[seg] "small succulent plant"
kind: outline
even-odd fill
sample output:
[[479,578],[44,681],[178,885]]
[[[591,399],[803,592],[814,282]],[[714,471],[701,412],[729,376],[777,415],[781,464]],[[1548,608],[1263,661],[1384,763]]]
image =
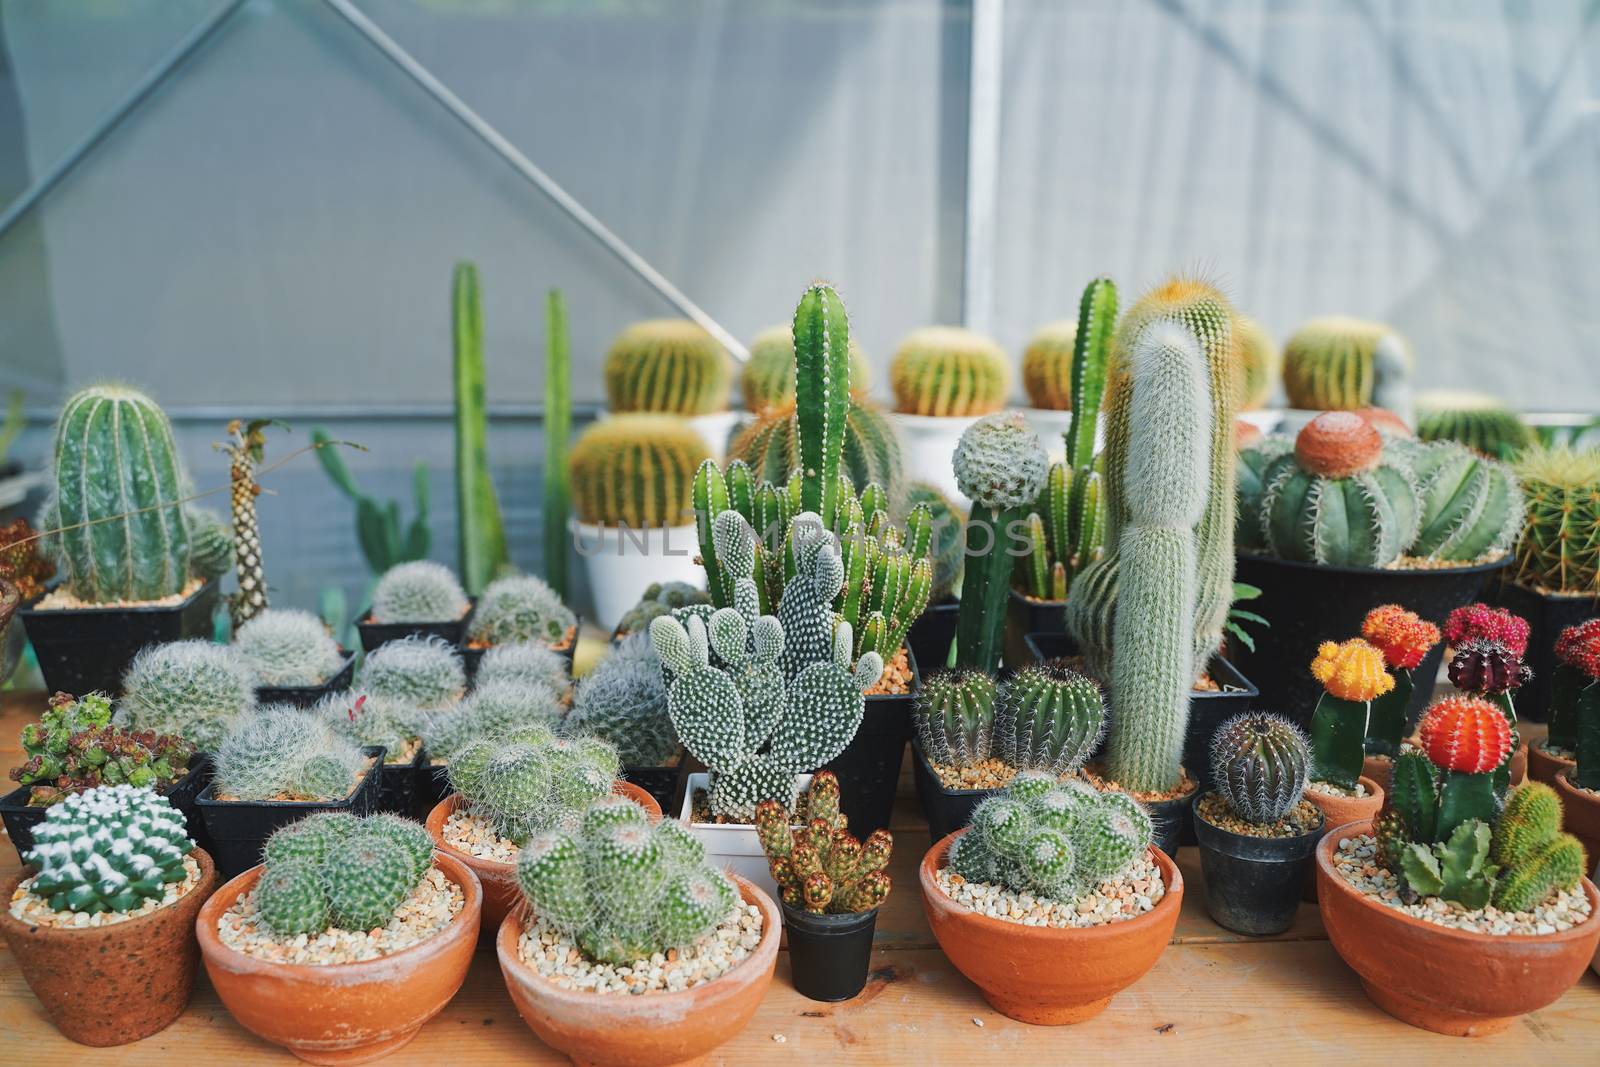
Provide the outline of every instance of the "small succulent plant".
[[440,709],[454,704],[463,696],[467,685],[464,664],[455,649],[438,637],[417,635],[386,643],[366,655],[356,679],[356,688],[367,693],[405,703],[424,711]]
[[420,735],[423,714],[410,705],[392,699],[354,691],[343,691],[326,695],[313,706],[313,713],[324,721],[339,735],[358,747],[380,746],[385,749],[386,764],[409,763],[416,753],[412,744]]
[[661,664],[647,633],[634,633],[620,641],[614,650],[577,684],[571,711],[566,720],[567,728],[590,732],[616,746],[624,767],[654,767],[666,765],[678,754],[681,747],[668,710],[667,689],[662,676]]
[[425,715],[421,721],[421,733],[431,761],[447,761],[463,746],[476,739],[504,735],[531,728],[547,732],[554,731],[560,721],[560,693],[540,682],[523,683],[502,679],[476,686],[470,694],[454,707]]
[[646,588],[638,603],[621,617],[616,629],[617,635],[624,636],[644,632],[655,618],[670,614],[676,609],[693,604],[711,604],[711,597],[707,592],[687,583],[679,581],[670,581],[662,583],[653,583]]
[[817,914],[847,914],[872,910],[884,902],[892,886],[885,869],[890,857],[893,837],[884,829],[875,830],[864,843],[849,833],[848,820],[840,810],[838,777],[827,771],[818,771],[797,807],[799,825],[792,828],[788,811],[774,801],[764,801],[757,805],[755,820],[759,838],[784,902],[793,908]]
[[123,694],[115,721],[129,729],[181,736],[205,752],[216,749],[226,731],[253,705],[256,681],[250,666],[235,648],[198,639],[148,646],[136,655],[123,679]]
[[522,642],[537,641],[554,646],[561,646],[576,624],[576,616],[543,580],[531,575],[513,575],[494,580],[484,591],[474,612],[468,631],[469,644],[485,647]]
[[1222,723],[1212,740],[1213,786],[1235,816],[1262,827],[1275,825],[1293,810],[1301,798],[1308,779],[1311,762],[1309,744],[1303,732],[1285,717],[1257,712],[1238,715]]
[[95,913],[132,911],[148,900],[161,900],[170,884],[185,879],[185,857],[196,845],[187,836],[183,815],[151,789],[116,785],[95,788],[66,798],[53,807],[34,831],[34,846],[23,859],[39,872],[29,889],[57,912]]
[[382,624],[453,622],[465,615],[470,605],[467,595],[453,572],[441,564],[426,560],[414,560],[393,566],[382,575],[373,590],[371,622]]
[[255,889],[256,905],[264,925],[278,937],[315,936],[332,927],[355,932],[387,927],[400,905],[416,890],[433,864],[434,843],[424,826],[389,813],[362,818],[345,813],[319,813],[280,829],[269,838],[264,849],[264,869]]
[[264,687],[312,687],[321,685],[343,668],[345,660],[343,652],[323,621],[310,612],[294,609],[267,609],[243,624],[234,635],[234,645],[253,671],[259,684]]
[[286,705],[266,705],[241,718],[233,725],[216,750],[214,787],[218,796],[243,801],[258,801],[278,799],[309,800],[335,800],[351,794],[365,761],[360,749],[313,711]]
[[99,786],[123,784],[160,790],[169,787],[185,774],[195,746],[177,736],[127,730],[110,724],[110,702],[98,693],[76,700],[66,693],[57,693],[38,722],[26,725],[20,735],[26,762],[10,771],[10,778],[30,788],[29,806],[49,806],[69,795]]

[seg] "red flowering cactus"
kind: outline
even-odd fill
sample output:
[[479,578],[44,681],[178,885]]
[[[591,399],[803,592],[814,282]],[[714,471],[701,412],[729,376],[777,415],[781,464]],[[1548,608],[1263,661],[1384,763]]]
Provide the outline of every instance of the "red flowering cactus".
[[1594,618],[1562,630],[1555,644],[1555,655],[1562,662],[1591,678],[1600,679],[1600,618]]
[[1506,610],[1481,603],[1475,603],[1453,610],[1448,616],[1442,632],[1449,646],[1456,647],[1471,639],[1480,639],[1494,642],[1510,650],[1519,658],[1526,654],[1530,633],[1529,621]]
[[1469,639],[1458,645],[1447,669],[1451,683],[1464,692],[1486,696],[1503,694],[1519,688],[1532,679],[1532,671],[1520,657],[1498,643],[1481,639]]
[[1378,606],[1368,613],[1362,625],[1361,637],[1381,650],[1390,669],[1412,669],[1418,666],[1426,655],[1440,641],[1441,633],[1437,626],[1397,604]]
[[1418,726],[1421,747],[1431,762],[1442,769],[1467,774],[1484,774],[1494,770],[1504,762],[1512,747],[1512,730],[1501,709],[1492,703],[1475,696],[1450,696],[1437,701],[1426,710]]

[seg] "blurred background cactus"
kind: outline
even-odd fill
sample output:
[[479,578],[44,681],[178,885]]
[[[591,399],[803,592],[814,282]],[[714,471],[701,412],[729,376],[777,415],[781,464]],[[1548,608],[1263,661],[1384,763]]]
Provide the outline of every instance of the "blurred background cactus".
[[177,735],[194,744],[201,751],[213,751],[227,730],[253,706],[256,681],[253,670],[237,649],[199,639],[147,646],[134,659],[123,679],[123,694],[118,706],[117,723],[134,730]]
[[616,746],[623,767],[657,767],[669,764],[680,752],[680,744],[668,712],[666,687],[658,658],[647,633],[642,630],[625,638],[578,683],[565,728],[590,733]]
[[692,521],[692,484],[697,468],[710,457],[704,439],[683,419],[668,415],[632,414],[603,419],[588,426],[572,448],[569,464],[572,502],[579,522],[638,530],[683,526]]
[[403,523],[399,501],[393,500],[381,502],[363,492],[340,452],[326,431],[315,427],[311,435],[317,458],[333,484],[356,505],[356,539],[372,574],[381,575],[401,563],[426,558],[433,542],[429,521],[430,486],[428,468],[424,461],[418,459],[412,470],[413,516],[409,523]]
[[559,695],[565,693],[571,684],[568,661],[563,655],[540,642],[533,641],[499,645],[484,651],[474,678],[474,689],[505,682],[523,686],[543,685]]
[[[789,407],[795,400],[795,354],[792,324],[781,324],[761,331],[750,343],[749,357],[741,372],[741,390],[747,410],[758,415],[775,409]],[[859,401],[866,401],[871,391],[871,365],[852,336],[848,341],[852,395]]]
[[415,759],[419,745],[421,728],[425,715],[413,706],[397,700],[351,691],[327,694],[311,710],[338,734],[357,747],[380,746],[385,749],[384,763],[394,765],[409,764]]
[[551,734],[561,720],[563,688],[528,680],[481,680],[460,703],[422,714],[420,730],[430,763],[448,762],[466,745],[483,737],[508,736],[532,728],[539,738]]
[[1265,406],[1282,374],[1283,354],[1263,326],[1254,319],[1241,314],[1236,316],[1235,323],[1239,347],[1237,411],[1253,411]]
[[1529,448],[1517,460],[1513,467],[1525,497],[1524,523],[1516,547],[1515,580],[1524,587],[1542,592],[1600,595],[1600,449],[1574,451],[1567,447]]
[[732,374],[728,353],[706,330],[689,320],[659,319],[635,323],[624,330],[613,342],[605,357],[604,376],[609,410],[614,413],[649,412],[694,416],[727,410]]
[[570,347],[564,298],[560,289],[550,289],[546,302],[546,339],[543,424],[544,436],[542,521],[543,525],[542,555],[545,579],[564,601],[571,595],[568,577],[568,526],[570,495],[568,472],[568,455],[571,421]]
[[1511,467],[1453,442],[1419,443],[1396,439],[1387,446],[1411,467],[1421,489],[1421,516],[1418,534],[1407,554],[1431,559],[1461,562],[1500,557],[1512,549],[1523,525],[1524,504],[1521,489]]
[[452,282],[453,380],[455,430],[455,464],[460,578],[468,593],[479,594],[509,563],[509,555],[487,451],[487,420],[482,307],[477,266],[463,261],[456,265]]
[[373,588],[370,621],[381,624],[449,622],[461,618],[470,608],[469,600],[457,577],[446,567],[430,560],[416,560],[398,564],[383,572]]
[[1073,407],[1074,345],[1078,323],[1074,320],[1064,319],[1043,326],[1030,337],[1025,346],[1022,359],[1022,381],[1030,405],[1036,408],[1054,410],[1069,410]]
[[931,326],[914,330],[901,341],[890,362],[890,383],[899,413],[946,417],[968,417],[993,413],[1004,406],[1011,386],[1011,369],[1004,350],[992,339],[958,326]]
[[576,616],[560,599],[552,588],[540,578],[530,575],[509,575],[496,580],[483,590],[466,633],[469,644],[479,647],[534,641],[559,648],[575,638]]
[[[855,485],[878,484],[893,495],[901,488],[904,476],[901,447],[893,425],[885,414],[870,402],[851,397],[845,415],[845,431],[839,454],[841,468]],[[798,411],[794,404],[770,409],[738,434],[730,446],[729,457],[747,462],[757,479],[783,486],[800,463]]]
[[344,667],[345,655],[323,621],[312,613],[294,609],[268,609],[240,626],[234,635],[234,645],[254,673],[260,687],[312,687],[321,685]]
[[34,831],[34,846],[23,859],[38,872],[29,890],[58,912],[92,914],[130,912],[149,901],[161,901],[171,884],[182,882],[187,874],[185,860],[196,844],[187,835],[184,818],[167,800],[148,789],[119,785],[95,788],[67,798],[53,807]]
[[1408,343],[1386,324],[1345,317],[1325,317],[1306,322],[1286,343],[1283,350],[1283,380],[1290,407],[1315,410],[1355,410],[1372,406],[1388,409],[1408,424],[1412,418],[1410,383],[1413,361]]
[[293,800],[322,801],[341,799],[353,792],[366,761],[359,748],[312,711],[285,705],[265,705],[236,720],[216,748],[214,786],[218,799],[245,801]]
[[1516,413],[1505,407],[1501,401],[1491,395],[1473,392],[1439,391],[1422,394],[1418,401],[1417,437],[1424,441],[1454,441],[1494,459],[1511,460],[1524,448],[1534,443],[1535,435]]
[[684,582],[670,581],[650,584],[644,591],[638,603],[621,617],[616,632],[619,637],[645,632],[653,619],[692,604],[711,604],[711,597],[707,592]]
[[847,817],[839,810],[839,780],[829,771],[819,771],[799,800],[793,820],[784,806],[765,800],[757,806],[755,820],[759,838],[783,902],[791,908],[817,914],[848,914],[869,911],[883,904],[893,885],[885,869],[892,851],[892,837],[886,829],[876,829],[864,842],[849,834]]

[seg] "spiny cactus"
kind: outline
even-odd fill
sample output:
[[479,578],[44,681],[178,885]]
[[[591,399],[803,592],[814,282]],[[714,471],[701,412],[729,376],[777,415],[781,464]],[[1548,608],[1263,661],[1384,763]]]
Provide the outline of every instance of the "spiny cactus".
[[416,560],[396,565],[385,572],[374,587],[370,620],[380,624],[450,622],[461,618],[469,609],[470,603],[464,590],[453,572],[441,564],[427,560]]
[[487,447],[488,427],[483,318],[478,272],[474,263],[456,263],[452,280],[452,376],[454,411],[454,449],[459,571],[468,593],[479,594],[494,576],[508,566],[509,559],[502,517],[491,473]]
[[123,678],[123,694],[116,721],[132,729],[181,736],[203,751],[213,750],[229,727],[254,703],[255,677],[252,669],[236,649],[197,639],[144,647],[135,657]]
[[[1576,752],[1579,748],[1584,725],[1600,707],[1600,687],[1594,684],[1600,677],[1600,619],[1591,619],[1577,625],[1564,628],[1558,636],[1554,649],[1557,665],[1552,677],[1548,745]],[[1580,767],[1575,779],[1588,788],[1600,787],[1600,780],[1592,787],[1584,774],[1586,770],[1600,778],[1600,766]],[[1591,734],[1593,752],[1600,756],[1600,729]],[[1600,727],[1600,719],[1595,719],[1591,727]]]
[[413,858],[401,844],[386,837],[362,833],[350,838],[325,860],[321,871],[327,896],[331,921],[339,927],[354,930],[367,930],[387,925],[397,908],[416,887]]
[[1023,352],[1022,367],[1023,385],[1031,405],[1036,408],[1054,410],[1068,410],[1072,409],[1073,355],[1078,324],[1075,320],[1064,319],[1044,325],[1028,341]]
[[991,676],[977,671],[940,672],[926,678],[913,710],[913,723],[922,751],[929,761],[947,767],[968,767],[990,758],[994,753],[994,725],[997,688]]
[[421,723],[421,732],[430,760],[451,760],[464,745],[479,738],[508,735],[528,727],[540,727],[551,733],[561,720],[561,691],[541,681],[501,679],[480,682],[458,705],[424,716]]
[[1419,721],[1418,734],[1422,750],[1440,773],[1437,813],[1434,823],[1434,841],[1444,841],[1462,823],[1475,819],[1491,822],[1499,811],[1500,801],[1495,792],[1494,774],[1510,754],[1513,745],[1511,728],[1500,709],[1479,697],[1451,696],[1432,703]]
[[916,329],[901,341],[890,362],[890,380],[898,412],[916,415],[962,417],[982,415],[997,411],[1003,406],[1010,388],[1010,367],[1004,351],[991,339],[960,327],[934,326]]
[[1501,646],[1520,657],[1526,654],[1531,631],[1529,622],[1506,609],[1477,602],[1453,609],[1447,617],[1441,633],[1449,646],[1459,646],[1474,640],[1487,641]]
[[460,699],[466,688],[465,669],[460,656],[450,645],[438,637],[417,635],[389,642],[366,654],[356,678],[356,689],[410,705],[424,711],[447,707]]
[[1448,676],[1452,684],[1464,692],[1487,697],[1498,697],[1516,690],[1532,679],[1532,671],[1519,656],[1503,646],[1484,639],[1469,639],[1456,647],[1447,668]]
[[576,625],[576,616],[543,580],[531,575],[512,575],[497,579],[485,589],[474,612],[468,631],[468,641],[476,645],[489,646],[529,641],[540,641],[548,645],[561,646]]
[[275,830],[264,842],[262,860],[269,867],[293,861],[307,861],[316,868],[346,840],[361,828],[365,820],[347,811],[327,811],[313,814]]
[[564,693],[571,685],[568,660],[561,654],[537,640],[495,646],[485,651],[480,661],[474,680],[475,689],[507,681],[522,686],[543,686],[558,694]]
[[793,318],[796,372],[796,428],[801,510],[818,513],[831,528],[838,505],[842,450],[847,436],[846,419],[850,398],[849,323],[843,301],[829,285],[814,284],[801,296]]
[[324,813],[309,817],[273,833],[264,851],[264,870],[255,888],[256,905],[264,925],[277,937],[314,936],[332,927],[353,932],[386,928],[400,905],[414,892],[433,864],[433,840],[421,825],[391,814],[360,818],[342,813]]
[[653,619],[670,613],[675,609],[692,604],[711,604],[711,597],[706,591],[688,583],[679,581],[650,583],[637,603],[622,616],[617,627],[618,635],[631,635],[645,632]]
[[1179,278],[1153,291],[1131,308],[1119,327],[1107,374],[1105,476],[1107,511],[1106,554],[1078,573],[1069,592],[1066,622],[1085,655],[1090,674],[1110,681],[1112,708],[1106,768],[1112,778],[1134,790],[1160,792],[1177,786],[1192,686],[1219,646],[1233,596],[1234,467],[1232,437],[1235,358],[1231,307],[1217,290],[1201,282]]
[[1255,319],[1239,314],[1234,322],[1239,344],[1238,386],[1236,410],[1245,411],[1259,409],[1265,405],[1282,370],[1283,357],[1272,338]]
[[255,886],[255,902],[263,924],[273,933],[281,937],[313,936],[327,930],[331,920],[331,911],[318,867],[305,861],[285,861],[269,865],[264,871]]
[[[900,490],[904,477],[902,451],[897,432],[887,415],[864,398],[851,396],[844,417],[845,434],[838,455],[841,469],[855,485],[879,484],[892,494]],[[800,464],[800,434],[797,408],[793,404],[772,408],[740,432],[730,445],[728,455],[747,464],[757,479],[783,486]]]
[[731,370],[727,353],[707,331],[689,320],[662,319],[641,321],[628,327],[614,340],[606,356],[603,373],[611,412],[656,412],[687,416],[701,415],[726,410],[731,384]]
[[482,737],[459,750],[447,769],[447,778],[473,815],[487,820],[500,836],[519,844],[540,829],[569,824],[589,802],[610,794],[621,767],[616,749],[593,737],[554,738],[548,731],[535,728]]
[[849,833],[847,819],[839,810],[839,782],[830,771],[818,771],[798,805],[799,825],[793,828],[786,808],[770,800],[757,805],[755,819],[758,835],[784,903],[793,908],[816,914],[848,914],[872,910],[884,902],[892,886],[885,869],[892,851],[892,836],[884,829],[875,830],[864,843]]
[[1397,754],[1407,728],[1407,711],[1414,688],[1413,672],[1442,637],[1438,627],[1399,605],[1389,604],[1372,609],[1363,620],[1361,637],[1380,650],[1395,681],[1394,688],[1371,701],[1365,745],[1368,752],[1392,757]]
[[729,878],[706,863],[702,847],[679,825],[666,819],[652,825],[636,805],[601,800],[583,812],[576,828],[547,830],[530,838],[517,857],[516,876],[527,906],[540,922],[573,939],[591,960],[620,965],[649,959],[655,954],[692,945],[711,933],[733,910],[740,897]]
[[92,789],[68,797],[50,808],[43,821],[34,828],[34,847],[22,858],[38,872],[29,889],[56,911],[89,914],[132,911],[148,900],[161,900],[169,884],[182,881],[186,875],[184,859],[196,845],[187,836],[184,818],[167,800],[148,788],[116,785]]
[[339,734],[358,747],[381,746],[385,748],[385,763],[408,763],[415,753],[406,751],[420,732],[423,715],[413,707],[395,699],[351,691],[328,694],[315,704],[312,710]]
[[1418,438],[1424,441],[1454,441],[1494,459],[1511,459],[1521,450],[1534,442],[1534,433],[1516,413],[1507,408],[1496,398],[1486,393],[1428,393],[1419,399]]
[[321,685],[344,667],[344,654],[323,621],[309,612],[293,609],[268,609],[246,622],[234,635],[234,644],[254,672],[259,684],[270,687],[307,687]]
[[208,580],[220,578],[235,566],[235,553],[233,535],[227,523],[210,510],[189,504],[185,509],[190,528],[191,548],[191,569],[196,576]]
[[1310,774],[1310,747],[1305,734],[1289,720],[1277,715],[1256,712],[1239,715],[1224,722],[1213,736],[1211,750],[1214,788],[1236,816],[1256,825],[1273,826],[1283,819],[1299,803]]
[[[792,325],[782,324],[764,330],[750,343],[750,354],[741,374],[741,390],[747,410],[758,414],[793,403],[795,399],[795,354]],[[848,341],[852,395],[863,400],[870,392],[870,365],[853,336]]]
[[1413,362],[1408,343],[1385,324],[1344,317],[1312,319],[1299,329],[1284,346],[1283,379],[1290,407],[1318,410],[1354,410],[1370,406],[1387,408],[1409,421],[1411,414],[1409,379]]
[[1089,758],[1101,738],[1105,723],[1105,703],[1097,683],[1058,663],[1021,667],[999,687],[994,714],[995,755],[1014,769],[1042,771],[1056,777],[1079,770]]
[[1268,472],[1273,470],[1281,458],[1293,455],[1294,440],[1284,435],[1273,434],[1265,436],[1238,449],[1236,467],[1236,489],[1237,509],[1235,533],[1236,547],[1241,550],[1260,551],[1266,549],[1261,517],[1268,484]]
[[692,482],[697,467],[710,457],[705,441],[685,420],[672,415],[630,414],[595,422],[586,428],[573,447],[569,463],[573,506],[580,522],[609,527],[625,526],[635,530],[680,526],[690,519]]
[[1572,594],[1600,594],[1600,448],[1576,451],[1562,447],[1526,449],[1513,466],[1526,499],[1525,521],[1516,547],[1515,581],[1530,589]]
[[967,517],[938,489],[925,483],[912,483],[907,490],[907,506],[912,507],[922,506],[928,508],[930,529],[932,534],[930,549],[933,566],[933,581],[929,596],[930,603],[942,602],[952,594],[959,579],[963,563],[963,530]]
[[1356,788],[1362,771],[1371,703],[1395,689],[1395,679],[1386,671],[1383,652],[1359,637],[1342,643],[1322,642],[1309,672],[1325,689],[1313,712],[1310,730],[1314,757],[1311,778],[1347,789]]
[[1530,781],[1510,792],[1503,812],[1493,830],[1490,855],[1502,870],[1493,897],[1496,908],[1511,912],[1532,910],[1555,890],[1571,888],[1586,873],[1586,862],[1582,845],[1569,834],[1561,833],[1562,804],[1556,791],[1543,783]]
[[235,721],[216,749],[214,786],[218,796],[244,801],[291,800],[335,800],[351,794],[365,761],[359,748],[333,729],[327,720],[312,711],[286,705],[266,705]]
[[1413,556],[1461,562],[1503,555],[1512,548],[1522,528],[1523,494],[1510,466],[1479,455],[1454,442],[1419,443],[1396,438],[1387,448],[1411,469],[1420,488],[1422,509],[1418,534],[1407,552]]
[[679,751],[679,742],[668,712],[666,687],[662,678],[660,662],[646,632],[629,635],[578,684],[571,712],[566,720],[568,728],[590,732],[616,746],[624,767],[654,767],[668,764]]

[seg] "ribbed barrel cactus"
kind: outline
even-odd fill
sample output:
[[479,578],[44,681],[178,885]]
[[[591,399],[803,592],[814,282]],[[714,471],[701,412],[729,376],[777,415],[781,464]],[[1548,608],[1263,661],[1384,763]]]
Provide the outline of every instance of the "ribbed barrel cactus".
[[441,564],[427,560],[414,560],[393,566],[380,577],[373,591],[371,621],[382,624],[448,622],[461,618],[471,607],[467,595],[453,572]]
[[1600,594],[1600,449],[1574,450],[1558,447],[1526,449],[1513,467],[1525,496],[1526,508],[1523,527],[1516,548],[1516,581],[1527,588],[1563,593]]
[[626,638],[578,684],[571,711],[566,720],[568,728],[590,732],[616,746],[624,767],[654,767],[666,764],[679,752],[679,742],[668,711],[666,690],[660,663],[647,633],[635,633]]
[[315,712],[288,705],[266,705],[236,720],[216,749],[214,785],[218,796],[245,801],[343,799],[355,788],[365,761],[361,750]]
[[1283,359],[1282,354],[1273,340],[1259,322],[1247,316],[1238,315],[1235,323],[1239,346],[1237,410],[1246,411],[1258,409],[1264,406],[1281,374]]
[[260,685],[272,687],[308,687],[321,685],[343,668],[345,660],[343,652],[323,621],[312,613],[296,609],[267,609],[243,624],[234,635],[234,644],[254,673]]
[[916,329],[902,341],[891,359],[890,380],[898,412],[917,415],[962,417],[987,414],[1001,409],[1011,386],[1009,362],[1002,348],[990,338],[960,327],[934,326]]
[[1424,394],[1418,401],[1417,437],[1424,441],[1454,441],[1489,457],[1502,460],[1511,459],[1524,448],[1534,443],[1535,436],[1531,428],[1514,412],[1504,406],[1500,400],[1488,394],[1450,392]]
[[732,377],[729,357],[721,345],[703,328],[688,320],[664,319],[638,322],[624,330],[612,343],[602,368],[611,412],[655,412],[691,416],[726,410]]
[[1272,826],[1282,819],[1299,803],[1308,780],[1311,759],[1308,740],[1300,729],[1282,716],[1256,712],[1236,716],[1224,722],[1213,737],[1211,749],[1214,787],[1234,815],[1256,825]]
[[684,419],[668,415],[630,414],[595,422],[586,429],[572,448],[569,463],[572,505],[580,522],[609,527],[625,526],[636,530],[680,526],[691,520],[692,484],[697,467],[710,457],[705,441]]
[[1043,325],[1028,341],[1023,351],[1022,374],[1024,389],[1033,408],[1069,411],[1072,407],[1073,355],[1078,324],[1076,320],[1065,319]]
[[92,914],[135,910],[148,900],[161,900],[170,884],[185,879],[184,859],[196,844],[188,838],[182,814],[151,789],[116,785],[96,788],[66,798],[49,808],[44,820],[34,830],[34,846],[23,858],[39,872],[29,889],[56,911]]
[[1371,406],[1386,408],[1408,422],[1413,414],[1410,379],[1414,360],[1405,339],[1384,324],[1343,317],[1311,319],[1292,336],[1283,349],[1283,379],[1290,406],[1315,410],[1354,410]]
[[994,756],[994,725],[997,688],[991,675],[976,671],[934,673],[925,680],[913,710],[913,724],[922,752],[931,762],[948,767],[968,767]]
[[1474,452],[1459,443],[1443,441],[1426,443],[1397,439],[1389,443],[1388,450],[1410,468],[1420,488],[1421,512],[1418,534],[1408,550],[1409,555],[1442,560],[1462,562],[1505,555],[1513,546],[1522,528],[1524,509],[1522,490],[1510,466]]
[[1042,771],[1057,777],[1078,770],[1089,759],[1101,737],[1105,723],[1105,703],[1098,684],[1057,662],[1020,668],[1000,686],[994,714],[995,755],[1013,768]]
[[123,694],[116,721],[132,729],[181,736],[203,751],[213,751],[225,732],[253,705],[256,680],[252,668],[236,648],[198,639],[148,646],[138,652],[123,678]]
[[366,655],[355,680],[359,690],[404,703],[425,711],[446,707],[458,701],[466,690],[465,669],[461,658],[454,648],[438,637],[417,635],[386,643]]
[[[750,411],[758,414],[790,405],[795,401],[795,350],[792,326],[788,323],[765,329],[753,339],[741,376],[741,389],[746,406]],[[850,390],[860,400],[870,395],[871,383],[870,364],[854,338],[848,338],[851,383]]]
[[577,621],[576,616],[546,582],[533,575],[511,575],[494,580],[482,593],[468,629],[468,641],[476,645],[489,646],[530,641],[538,641],[558,647],[572,637]]

